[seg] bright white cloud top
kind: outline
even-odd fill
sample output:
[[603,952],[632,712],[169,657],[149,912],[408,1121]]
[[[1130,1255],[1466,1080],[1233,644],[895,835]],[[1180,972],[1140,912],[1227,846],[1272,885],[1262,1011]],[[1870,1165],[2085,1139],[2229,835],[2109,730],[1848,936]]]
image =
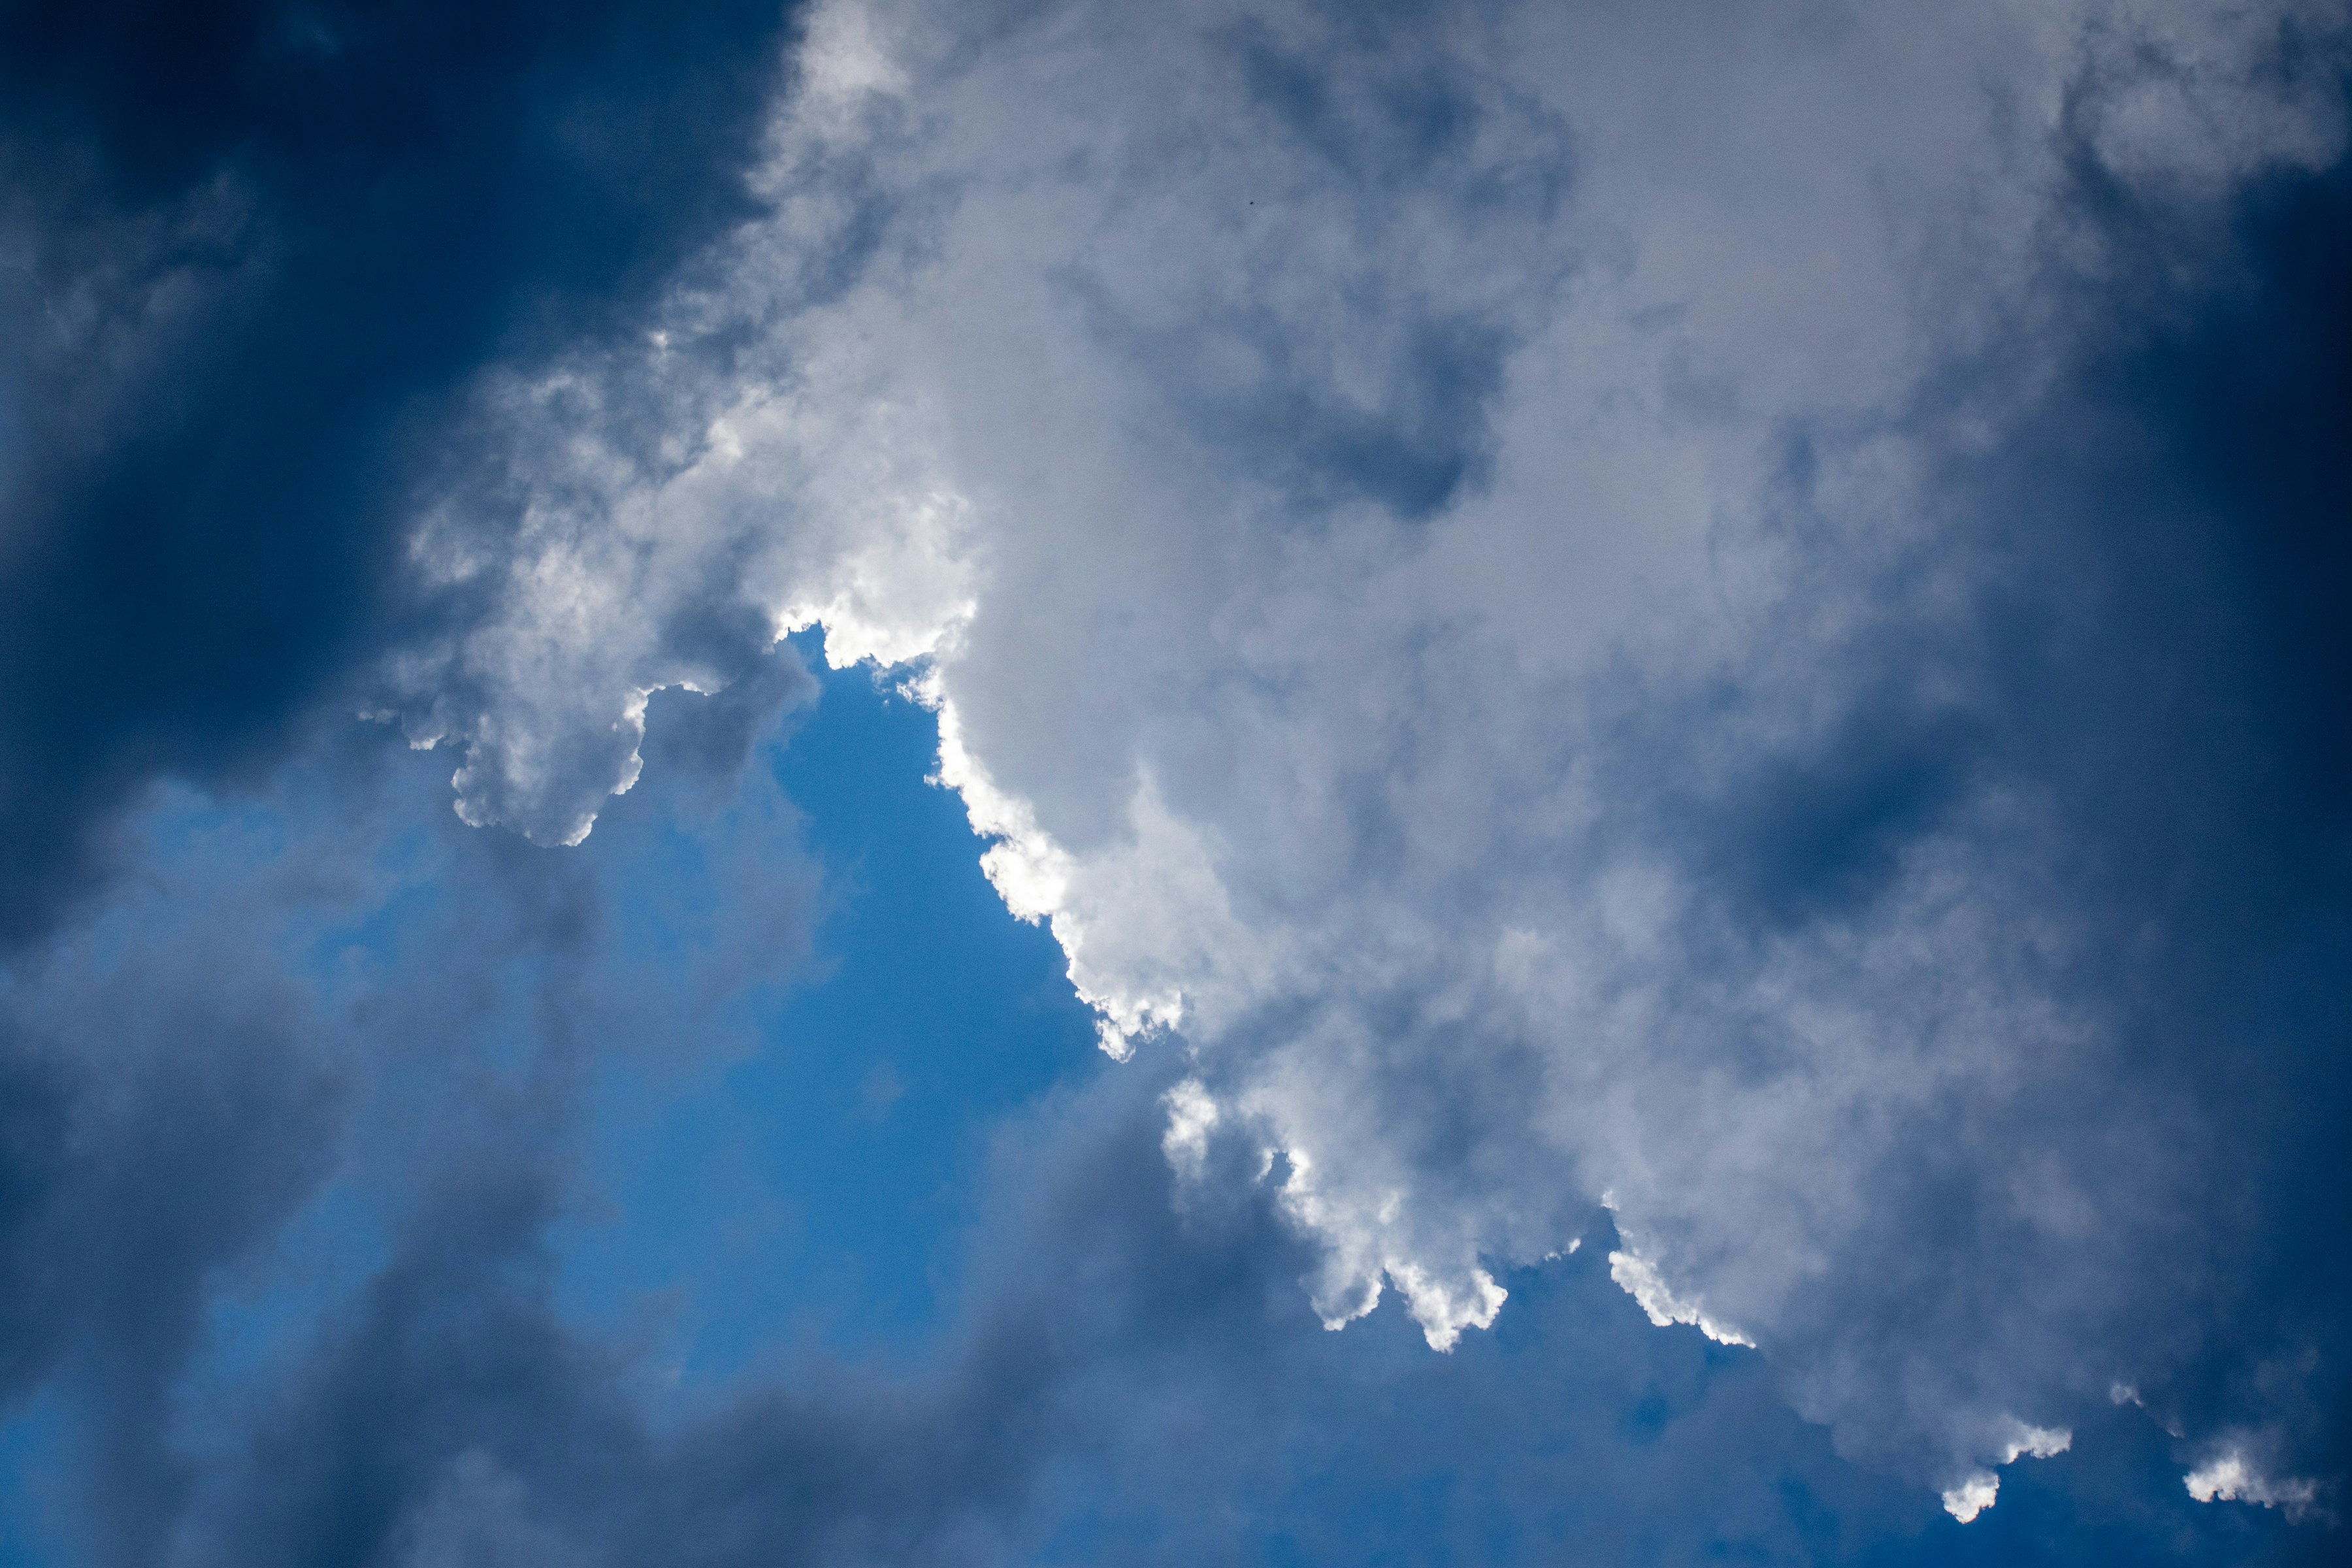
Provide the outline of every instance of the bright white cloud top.
[[[773,634],[821,625],[829,659],[895,669],[940,715],[939,780],[961,793],[1011,912],[1049,923],[1111,1049],[1187,1053],[1165,1147],[1188,1180],[1219,1181],[1228,1139],[1322,1247],[1308,1290],[1335,1326],[1396,1291],[1439,1350],[1504,1310],[1497,1273],[1567,1247],[1614,1210],[1613,1275],[1653,1318],[1758,1349],[1844,1451],[1913,1476],[1964,1520],[1994,1502],[2000,1466],[2064,1449],[2069,1415],[2118,1382],[2155,1389],[2200,1354],[2222,1221],[2196,1192],[2200,1107],[2133,1064],[2130,1031],[2074,968],[2100,939],[2056,882],[2066,819],[2032,777],[1979,768],[1918,783],[1990,700],[1949,658],[2003,560],[1974,517],[1996,501],[1954,479],[1996,461],[2083,350],[2078,300],[2140,269],[2209,266],[2248,182],[2338,155],[2337,99],[2278,65],[2283,38],[2340,17],[2197,5],[1764,6],[1671,16],[1654,7],[1445,5],[1375,21],[1350,6],[926,7],[877,0],[816,9],[761,182],[776,206],[693,271],[650,342],[549,377],[482,385],[523,520],[510,552],[486,552],[462,492],[420,520],[412,549],[438,579],[495,591],[496,616],[385,671],[383,704],[417,741],[456,748],[458,812],[570,844],[635,776],[648,692],[722,679],[686,631],[723,610]],[[1880,808],[1910,826],[1884,851],[1822,840],[1815,866],[1759,866],[1732,841],[1742,814],[1862,821]],[[2242,1443],[2187,1479],[2194,1496],[2311,1506],[2309,1482],[2267,1481]],[[2158,254],[2125,250],[2079,200],[2091,179],[2164,219]]]

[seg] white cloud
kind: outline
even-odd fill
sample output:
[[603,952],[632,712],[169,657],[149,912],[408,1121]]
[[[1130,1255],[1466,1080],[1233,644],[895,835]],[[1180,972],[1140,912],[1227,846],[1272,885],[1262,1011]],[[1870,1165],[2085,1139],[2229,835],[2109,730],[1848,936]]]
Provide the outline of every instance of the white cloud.
[[[775,630],[822,625],[829,660],[902,666],[941,726],[938,779],[961,795],[1009,909],[1052,928],[1115,1056],[1175,1030],[1193,1071],[1171,1104],[1170,1160],[1200,1166],[1213,1107],[1287,1154],[1286,1210],[1325,1249],[1310,1289],[1334,1326],[1369,1311],[1391,1283],[1438,1349],[1501,1310],[1494,1268],[1550,1256],[1612,1190],[1625,1236],[1611,1270],[1650,1316],[1761,1349],[1843,1444],[1930,1479],[1960,1471],[1956,1517],[1990,1504],[1998,1465],[2065,1439],[1994,1414],[2074,1399],[2082,1355],[2121,1336],[2179,1244],[2173,1105],[2106,1093],[2112,1020],[2053,976],[2082,937],[2046,910],[2055,818],[2030,788],[1968,779],[1885,859],[1868,921],[1780,924],[1741,905],[1740,862],[1670,831],[1678,800],[1763,813],[1791,761],[1880,751],[1897,785],[1970,696],[1854,656],[1892,622],[1920,637],[1960,624],[1975,563],[1942,552],[1935,475],[1990,442],[2061,367],[2063,300],[2115,262],[2063,201],[2069,91],[2098,84],[2095,152],[2190,217],[2254,173],[2330,156],[2342,127],[2260,69],[2267,35],[2174,11],[2060,6],[1764,8],[1705,20],[1621,6],[1442,8],[1380,23],[1344,8],[1058,5],[1017,18],[881,0],[819,6],[761,184],[777,212],[736,237],[654,342],[490,399],[524,505],[503,553],[457,510],[420,529],[419,557],[500,590],[496,616],[387,674],[411,732],[462,746],[460,812],[570,842],[632,777],[647,692],[720,678],[677,627],[732,606]],[[2004,357],[1915,422],[1887,416],[1954,364]],[[2090,1106],[2087,1135],[2053,1144],[2041,1113],[2053,1100]],[[2124,68],[2154,47],[2192,62],[2159,89]],[[1787,492],[1794,434],[1811,437],[1797,522]],[[1969,1215],[1969,1234],[1922,1237],[1922,1215]]]
[[1941,1499],[1944,1508],[1955,1520],[1963,1524],[1971,1522],[1997,1500],[2000,1484],[1998,1476],[1989,1470],[1979,1470],[1971,1473],[1957,1486],[1942,1492]]
[[2004,1444],[2003,1463],[2012,1462],[2022,1456],[2042,1458],[2052,1458],[2069,1450],[2072,1445],[2072,1432],[2063,1428],[2042,1428],[2012,1421],[2012,1433]]
[[[2009,1431],[1998,1443],[1999,1465],[2007,1465],[2022,1457],[2047,1458],[2066,1452],[2072,1446],[2072,1433],[2068,1430],[2035,1427],[2011,1417],[2002,1424]],[[1969,1472],[1957,1484],[1941,1491],[1941,1500],[1947,1512],[1962,1524],[1969,1523],[1997,1502],[2000,1481],[1993,1468],[1979,1468]]]
[[1692,1326],[1719,1343],[1752,1348],[1755,1342],[1734,1328],[1710,1316],[1697,1301],[1678,1296],[1662,1279],[1654,1266],[1631,1251],[1616,1250],[1608,1255],[1612,1279],[1640,1305],[1654,1325],[1661,1328],[1677,1324]]
[[1180,1176],[1197,1182],[1202,1177],[1205,1166],[1209,1136],[1221,1121],[1221,1110],[1197,1079],[1181,1079],[1162,1097],[1169,1116],[1161,1150]]
[[2198,1502],[2235,1501],[2284,1510],[2291,1520],[2300,1520],[2313,1513],[2318,1506],[2319,1484],[2309,1478],[2273,1477],[2257,1466],[2242,1447],[2229,1446],[2183,1477],[2186,1489]]

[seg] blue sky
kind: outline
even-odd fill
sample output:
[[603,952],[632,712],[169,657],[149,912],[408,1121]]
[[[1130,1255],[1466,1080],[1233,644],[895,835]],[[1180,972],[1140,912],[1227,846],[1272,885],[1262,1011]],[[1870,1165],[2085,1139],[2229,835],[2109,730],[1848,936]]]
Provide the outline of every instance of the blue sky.
[[2345,1126],[2352,935],[2352,17],[2334,0],[1993,6],[760,3],[120,4],[0,13],[0,1561],[61,1568],[1149,1564],[2322,1564],[2342,1555],[2352,1443]]
[[[929,715],[864,668],[825,674],[823,693],[803,722],[759,757],[792,804],[825,889],[802,972],[757,1011],[755,1045],[689,1068],[657,1060],[617,1064],[594,1089],[593,1179],[610,1202],[604,1223],[584,1222],[566,1244],[565,1306],[589,1321],[623,1319],[646,1294],[675,1287],[684,1297],[671,1355],[688,1382],[715,1384],[785,1349],[904,1354],[923,1343],[953,1309],[960,1247],[978,1213],[975,1188],[999,1126],[1055,1088],[1098,1070],[1091,1016],[1070,993],[1059,950],[1044,931],[1010,920],[978,869],[979,845],[954,798],[924,783],[937,734]],[[733,847],[722,837],[681,852],[722,860]],[[647,868],[639,886],[675,888],[676,869]]]

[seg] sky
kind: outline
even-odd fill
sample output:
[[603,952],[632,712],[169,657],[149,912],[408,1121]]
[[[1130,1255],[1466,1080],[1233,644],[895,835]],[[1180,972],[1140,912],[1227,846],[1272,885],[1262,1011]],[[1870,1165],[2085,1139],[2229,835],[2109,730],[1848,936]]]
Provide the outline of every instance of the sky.
[[0,1563],[11,1568],[824,1568],[1588,1564],[2327,1564],[2352,1547],[2352,11],[2317,0],[1688,3],[543,0],[0,0]]

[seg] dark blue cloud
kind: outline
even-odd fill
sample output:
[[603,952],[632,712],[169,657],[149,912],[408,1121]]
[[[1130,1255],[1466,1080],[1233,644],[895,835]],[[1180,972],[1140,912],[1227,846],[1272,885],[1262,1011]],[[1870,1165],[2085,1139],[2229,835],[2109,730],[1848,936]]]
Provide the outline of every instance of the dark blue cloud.
[[[1733,971],[1806,921],[1871,930],[1897,864],[1960,837],[1968,864],[2022,919],[2072,933],[2021,984],[2062,996],[2114,1031],[2113,1053],[2053,1073],[2021,1144],[2086,1164],[2147,1160],[2108,1142],[2118,1105],[2172,1129],[2169,1152],[2197,1178],[2145,1168],[2147,1210],[2132,1218],[2154,1259],[2132,1312],[2131,1338],[2182,1356],[2178,1381],[2137,1386],[2151,1419],[2189,1433],[2271,1430],[2271,1464],[2339,1476],[2352,1455],[2352,1300],[2344,1269],[2352,1020],[2343,977],[2352,973],[2352,325],[2339,281],[2352,272],[2352,166],[2259,183],[2238,204],[2227,249],[2185,268],[2125,265],[2073,295],[2068,372],[2021,412],[2004,440],[1952,458],[1933,488],[1937,528],[1872,581],[1872,608],[1847,637],[1819,639],[1800,598],[1777,653],[1823,721],[1721,763],[1720,731],[1777,714],[1786,674],[1661,705],[1625,720],[1622,792],[1666,778],[1650,829],[1716,893],[1693,940]],[[1881,1172],[1871,1252],[1886,1266],[1824,1311],[1822,1331],[1841,1334],[1856,1292],[1877,1303],[1861,1316],[1933,1346],[1937,1321],[1979,1321],[2032,1275],[1973,1271],[1970,1259],[2031,1258],[2039,1247],[1979,1157],[1989,1131],[1958,1117]],[[2114,211],[2108,192],[2090,203],[2124,256],[2196,253],[2157,210]],[[1995,796],[2046,816],[2041,830],[1969,824],[1956,808]],[[1787,468],[1789,528],[1805,533],[1814,466],[1802,441]],[[1981,388],[2016,374],[1998,350],[1972,370]],[[2064,1370],[2094,1401],[2104,1373],[2077,1360]],[[1937,601],[1957,578],[1974,584],[1963,615]],[[2328,1535],[2282,1549],[2326,1557]],[[2051,1300],[2052,1324],[2087,1304]]]
[[2198,1427],[2246,1421],[2284,1396],[2312,1468],[2340,1475],[2352,1438],[2343,1206],[2324,1197],[2352,1185],[2339,1130],[2352,1108],[2344,975],[2352,973],[2352,721],[2340,698],[2352,667],[2352,624],[2340,613],[2352,576],[2352,321],[2336,283],[2352,265],[2352,168],[2264,184],[2244,199],[2232,256],[2208,287],[2161,291],[2100,323],[2080,373],[1980,479],[1996,562],[1977,634],[2000,730],[1990,739],[2005,773],[2046,792],[2063,813],[2055,880],[2102,938],[2078,963],[2077,981],[2119,1014],[2135,1077],[2175,1085],[2219,1123],[2208,1179],[2223,1276],[2181,1282],[2220,1315],[2205,1354],[2179,1389],[2140,1391]]
[[674,9],[623,0],[564,5],[11,5],[0,17],[0,216],[14,265],[0,300],[13,350],[5,384],[7,547],[0,559],[0,825],[11,869],[0,928],[23,934],[79,874],[93,826],[133,784],[162,770],[213,773],[270,743],[283,719],[422,607],[403,591],[394,530],[428,479],[446,484],[464,454],[459,395],[470,374],[495,357],[523,363],[624,324],[677,262],[752,207],[741,179],[782,68],[785,7],[764,0]]

